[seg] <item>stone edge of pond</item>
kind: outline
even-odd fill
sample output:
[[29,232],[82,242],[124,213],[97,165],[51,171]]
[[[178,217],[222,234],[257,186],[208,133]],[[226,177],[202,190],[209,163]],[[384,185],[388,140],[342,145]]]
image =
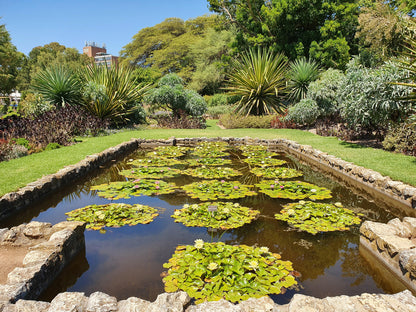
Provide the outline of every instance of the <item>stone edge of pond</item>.
[[23,248],[28,249],[21,266],[15,267],[12,271],[8,273],[6,284],[0,284],[0,312],[2,303],[13,303],[20,299],[36,299],[56,278],[66,265],[71,262],[76,255],[81,251],[85,249],[85,240],[84,235],[85,223],[81,222],[70,222],[66,221],[53,225],[49,223],[33,221],[32,222],[13,227],[9,229],[0,229],[0,253],[2,248]]
[[251,298],[238,304],[233,304],[224,300],[209,302],[193,305],[190,298],[185,292],[167,293],[160,294],[155,301],[151,302],[134,297],[119,301],[114,297],[101,292],[96,292],[87,297],[83,292],[67,292],[58,294],[50,303],[46,302],[27,300],[20,300],[13,304],[0,302],[0,312],[23,311],[52,312],[58,311],[62,312],[67,311],[90,312],[88,311],[113,312],[143,311],[152,312],[164,312],[168,311],[181,312],[250,312],[254,311],[263,312],[336,311],[395,311],[406,312],[415,311],[416,299],[409,290],[398,293],[393,295],[385,294],[369,294],[365,293],[358,296],[339,296],[320,299],[299,294],[295,294],[291,301],[285,305],[276,305],[270,297]]

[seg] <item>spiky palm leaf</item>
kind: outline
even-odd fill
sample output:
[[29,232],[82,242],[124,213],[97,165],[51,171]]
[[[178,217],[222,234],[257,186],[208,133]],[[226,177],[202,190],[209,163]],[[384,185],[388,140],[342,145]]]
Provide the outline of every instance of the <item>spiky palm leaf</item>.
[[32,87],[34,91],[42,95],[44,99],[58,107],[64,106],[66,104],[79,104],[81,99],[80,88],[80,83],[75,74],[67,67],[60,65],[55,65],[40,72],[33,78]]
[[126,116],[132,113],[141,100],[145,93],[149,89],[149,85],[136,85],[132,69],[124,66],[117,66],[109,68],[105,66],[97,66],[93,65],[85,68],[80,75],[82,80],[89,82],[84,85],[83,94],[83,104],[86,110],[103,119],[109,118],[116,122],[124,120]]
[[282,98],[286,83],[287,62],[282,54],[274,54],[270,49],[266,51],[261,49],[256,50],[251,50],[242,55],[241,60],[237,60],[233,62],[233,69],[229,76],[229,84],[227,88],[232,95],[240,96],[241,100],[236,104],[236,112],[245,114],[262,115],[282,112],[284,108]]
[[288,87],[290,91],[289,94],[289,98],[294,104],[305,98],[307,93],[309,84],[317,79],[319,75],[319,66],[314,60],[308,60],[303,57],[296,60],[291,63],[288,75],[289,80]]

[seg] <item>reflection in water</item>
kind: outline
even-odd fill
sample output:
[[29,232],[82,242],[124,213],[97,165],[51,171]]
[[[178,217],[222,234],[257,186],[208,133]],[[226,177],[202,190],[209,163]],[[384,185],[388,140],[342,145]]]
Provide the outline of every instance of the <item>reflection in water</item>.
[[[358,227],[353,227],[351,231],[313,235],[295,230],[283,222],[274,219],[274,214],[279,212],[290,200],[273,199],[264,194],[237,200],[241,205],[260,210],[261,214],[257,220],[240,228],[225,231],[211,231],[204,228],[189,228],[176,222],[170,217],[174,210],[186,203],[197,203],[198,199],[192,199],[183,192],[155,197],[144,196],[114,201],[130,204],[143,204],[158,208],[160,215],[151,224],[117,228],[107,228],[107,234],[89,230],[85,232],[86,252],[77,262],[64,271],[59,279],[42,297],[49,299],[62,290],[86,292],[86,296],[96,291],[101,291],[116,297],[120,300],[133,296],[153,301],[164,290],[160,275],[164,270],[162,266],[172,255],[178,244],[193,244],[195,239],[201,238],[205,241],[222,241],[229,244],[238,244],[266,246],[272,251],[281,254],[282,258],[293,262],[293,268],[301,273],[299,290],[288,290],[285,294],[271,296],[276,302],[285,303],[297,292],[318,297],[341,295],[353,295],[365,292],[390,292],[394,289],[381,280],[358,251],[359,239]],[[131,158],[144,156],[143,150],[127,157],[125,161],[98,170],[80,184],[72,186],[52,196],[30,210],[0,226],[8,227],[33,220],[55,223],[66,220],[65,212],[93,204],[105,204],[112,201],[97,196],[95,191],[88,191],[91,186],[125,179],[118,172],[132,167],[126,161]],[[395,217],[403,217],[398,210],[393,210],[386,205],[377,205],[336,182],[291,158],[282,155],[278,157],[288,161],[287,166],[304,172],[304,176],[296,179],[331,188],[334,197],[323,202],[342,202],[344,206],[358,212],[364,213],[366,219],[385,222]],[[239,180],[246,183],[254,184],[260,179],[249,173],[248,165],[239,161],[242,153],[232,150],[232,167],[240,169],[244,174]],[[196,178],[185,176],[166,180],[182,185],[194,182]]]

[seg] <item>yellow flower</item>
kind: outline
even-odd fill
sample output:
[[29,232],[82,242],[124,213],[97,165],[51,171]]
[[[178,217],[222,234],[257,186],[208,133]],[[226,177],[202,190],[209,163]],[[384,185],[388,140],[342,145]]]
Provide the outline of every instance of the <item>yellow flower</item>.
[[197,239],[193,242],[195,242],[194,247],[198,249],[199,249],[203,248],[204,244],[204,241],[201,239]]
[[207,267],[209,270],[214,270],[218,268],[218,264],[216,263],[211,262]]
[[337,207],[342,207],[342,204],[340,202],[336,202],[334,205]]

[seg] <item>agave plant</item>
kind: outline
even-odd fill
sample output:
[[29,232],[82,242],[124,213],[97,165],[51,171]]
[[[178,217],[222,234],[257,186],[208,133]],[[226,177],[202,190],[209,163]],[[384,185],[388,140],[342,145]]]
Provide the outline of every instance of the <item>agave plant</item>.
[[120,66],[116,66],[109,68],[105,66],[100,66],[92,65],[84,68],[80,74],[82,81],[87,81],[84,85],[82,93],[83,97],[83,105],[85,109],[98,117],[104,119],[108,118],[116,122],[123,121],[136,110],[140,108],[140,102],[145,93],[149,89],[149,85],[137,85],[131,68]]
[[80,83],[75,74],[67,67],[60,65],[55,65],[40,72],[33,78],[32,87],[34,91],[42,95],[44,99],[57,107],[62,107],[69,103],[71,105],[80,103],[81,97],[80,91],[81,87]]
[[237,104],[236,111],[245,114],[262,115],[282,112],[284,107],[282,100],[282,96],[286,84],[287,66],[287,62],[283,54],[274,54],[270,49],[266,51],[259,48],[257,51],[253,50],[243,54],[241,60],[237,60],[233,62],[233,70],[229,75],[229,85],[227,88],[232,95],[240,96],[241,100]]
[[312,60],[308,60],[304,57],[296,60],[291,63],[288,75],[289,80],[288,84],[289,92],[289,98],[294,104],[301,100],[305,98],[307,93],[309,84],[317,79],[319,75],[319,67],[317,63]]

